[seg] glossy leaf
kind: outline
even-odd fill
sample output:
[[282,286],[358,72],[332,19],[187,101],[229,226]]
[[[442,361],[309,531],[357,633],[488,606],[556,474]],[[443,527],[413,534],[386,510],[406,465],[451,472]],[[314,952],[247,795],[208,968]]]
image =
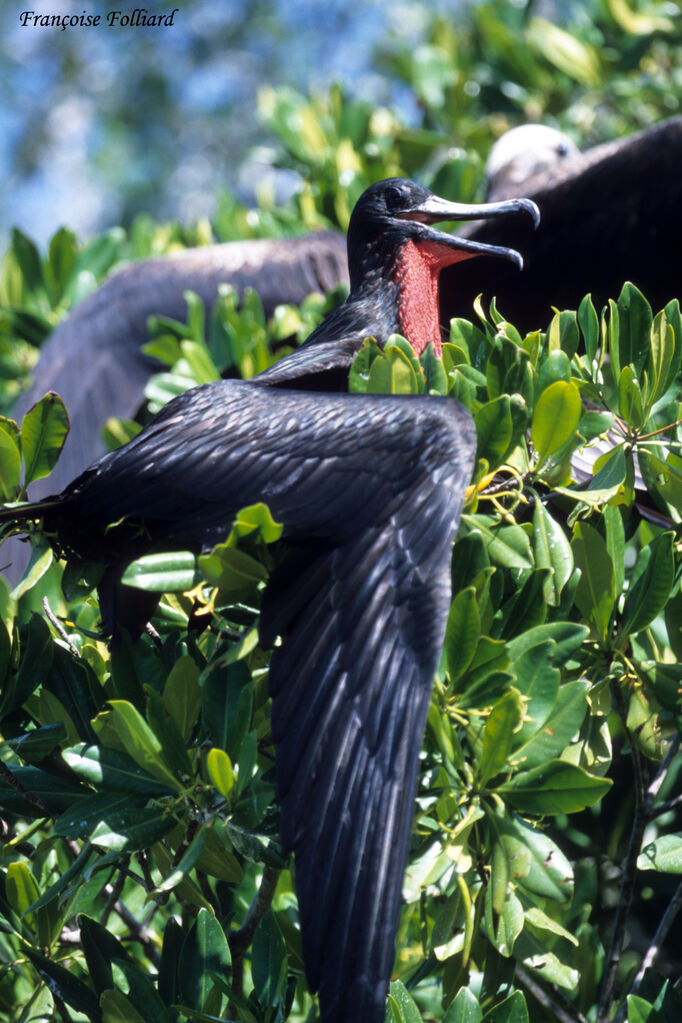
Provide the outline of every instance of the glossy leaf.
[[455,682],[468,668],[476,650],[481,632],[480,617],[474,587],[469,587],[459,593],[452,603],[448,617],[445,639],[445,652],[450,680]]
[[529,1023],[529,1019],[528,1012],[523,994],[519,991],[516,991],[488,1012],[483,1018],[483,1023]]
[[571,544],[576,567],[580,569],[581,575],[575,595],[575,601],[582,614],[593,626],[601,638],[606,638],[616,598],[615,585],[615,570],[604,541],[599,533],[585,521],[576,522],[573,540]]
[[258,999],[262,1005],[273,1006],[277,1004],[283,993],[287,972],[287,957],[283,936],[274,913],[269,911],[259,923],[253,939],[251,972]]
[[226,937],[222,928],[214,916],[206,909],[200,909],[183,945],[180,957],[180,982],[183,998],[188,1005],[202,1008],[213,986],[211,971],[217,972],[228,978],[231,971],[231,957]]
[[531,427],[531,438],[538,462],[538,468],[542,468],[551,458],[558,456],[562,449],[577,431],[582,409],[578,388],[574,382],[556,381],[544,390],[536,404]]
[[177,660],[170,672],[166,681],[163,692],[163,701],[167,712],[175,722],[181,734],[185,740],[189,738],[198,716],[201,704],[201,691],[198,683],[199,673],[199,668],[194,659],[189,655],[184,655]]
[[665,532],[660,534],[646,547],[641,551],[638,561],[635,576],[628,591],[623,609],[623,635],[637,632],[647,626],[663,609],[669,597],[674,577],[673,541],[675,535],[671,532]]
[[481,751],[478,763],[479,782],[483,786],[503,769],[511,749],[514,733],[520,726],[523,713],[523,706],[518,690],[512,689],[495,703],[487,718],[483,733]]
[[478,1000],[469,987],[461,987],[443,1018],[443,1023],[482,1023],[482,1012]]
[[390,983],[388,1002],[388,1019],[394,1023],[422,1023],[422,1017],[416,1004],[400,979]]
[[231,793],[234,783],[234,776],[231,762],[229,756],[221,749],[214,748],[209,751],[206,758],[206,771],[209,779],[220,794],[227,798]]
[[510,781],[499,786],[498,790],[513,807],[523,813],[555,815],[559,813],[574,813],[594,804],[606,794],[611,786],[611,781],[591,775],[580,767],[557,760],[552,760],[536,768],[516,774]]
[[107,724],[115,731],[126,750],[136,763],[154,777],[175,789],[182,788],[166,766],[161,755],[162,744],[136,708],[126,700],[112,700],[110,703],[111,710],[106,715]]
[[83,743],[62,751],[63,758],[73,772],[89,783],[107,790],[142,796],[155,797],[171,794],[173,789],[159,781],[141,767],[130,757],[120,751]]
[[21,447],[24,466],[24,486],[48,475],[56,463],[69,430],[69,419],[63,400],[55,393],[51,391],[39,400],[23,417],[20,432]]
[[657,870],[665,873],[682,874],[682,834],[668,834],[658,838],[644,847],[637,861],[638,870]]
[[21,451],[17,436],[15,425],[11,420],[0,417],[0,497],[4,501],[13,501],[17,499],[19,483],[21,474]]
[[533,515],[533,535],[535,559],[537,568],[548,568],[552,574],[544,588],[545,598],[550,605],[557,606],[562,590],[573,572],[574,563],[569,541],[564,531],[555,521],[540,501],[536,501]]
[[190,552],[165,553],[145,555],[132,562],[124,571],[122,581],[125,585],[151,592],[181,592],[191,589],[197,580],[196,557]]

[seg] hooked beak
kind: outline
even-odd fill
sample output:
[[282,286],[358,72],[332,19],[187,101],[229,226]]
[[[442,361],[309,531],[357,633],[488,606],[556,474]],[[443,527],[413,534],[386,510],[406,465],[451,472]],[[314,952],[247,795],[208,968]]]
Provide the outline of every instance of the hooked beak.
[[[443,221],[487,219],[523,211],[531,215],[535,229],[540,224],[540,210],[533,201],[525,198],[517,198],[494,203],[476,204],[465,204],[455,203],[432,195],[420,205],[395,214],[398,218],[416,221],[426,225],[430,225]],[[522,270],[523,259],[520,253],[513,249],[489,244],[432,230],[427,227],[424,238],[466,253],[497,256],[511,260]]]

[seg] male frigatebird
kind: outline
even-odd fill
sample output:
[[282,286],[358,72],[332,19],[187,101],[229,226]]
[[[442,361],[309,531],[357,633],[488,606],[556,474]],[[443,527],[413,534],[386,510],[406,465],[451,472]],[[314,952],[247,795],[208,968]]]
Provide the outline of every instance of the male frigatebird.
[[123,566],[134,556],[153,549],[204,548],[223,540],[239,507],[264,500],[284,527],[291,549],[273,573],[263,597],[259,637],[266,648],[282,637],[271,658],[269,675],[283,846],[294,852],[304,961],[311,989],[318,990],[324,1023],[381,1023],[392,965],[402,880],[408,853],[419,753],[432,682],[441,649],[450,595],[449,554],[473,460],[476,439],[470,415],[453,399],[315,393],[339,382],[367,334],[382,340],[400,330],[418,353],[431,341],[439,349],[438,277],[441,267],[480,254],[500,256],[522,265],[517,252],[448,235],[430,226],[440,220],[491,217],[526,209],[537,223],[538,208],[524,199],[476,207],[452,204],[409,181],[393,178],[371,186],[357,202],[348,231],[350,298],[328,317],[301,348],[251,382],[223,381],[196,388],[171,401],[131,443],[97,462],[54,498],[0,513],[0,519],[43,518],[46,530],[56,532],[62,551],[107,564],[101,598],[105,615],[122,616],[126,591],[118,583]]

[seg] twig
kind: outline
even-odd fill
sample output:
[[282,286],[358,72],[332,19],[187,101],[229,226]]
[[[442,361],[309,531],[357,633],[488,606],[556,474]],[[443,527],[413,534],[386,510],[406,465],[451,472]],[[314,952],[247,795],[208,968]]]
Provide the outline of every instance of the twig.
[[42,602],[46,616],[55,629],[71,651],[78,659],[82,656],[80,652],[66,632],[64,627],[51,609],[47,596],[44,596]]
[[[100,925],[106,926],[108,918],[115,907],[121,895],[125,881],[125,871],[119,870],[117,877],[112,885],[107,885],[104,889],[108,896],[107,900],[100,917]],[[126,867],[131,857],[126,857]]]
[[131,933],[127,940],[139,942],[143,946],[146,956],[154,966],[158,969],[160,965],[160,953],[147,927],[144,923],[140,923],[137,919],[119,899],[114,906],[114,910],[119,917],[129,929]]
[[575,1007],[565,1004],[561,1004],[538,984],[532,976],[522,967],[517,964],[515,973],[518,978],[540,1005],[551,1013],[558,1023],[587,1023],[586,1017]]
[[270,907],[272,902],[280,874],[280,870],[265,865],[259,888],[249,908],[241,928],[227,936],[232,959],[232,987],[236,995],[241,996],[243,992],[243,979],[244,957],[247,950],[251,944],[258,924]]

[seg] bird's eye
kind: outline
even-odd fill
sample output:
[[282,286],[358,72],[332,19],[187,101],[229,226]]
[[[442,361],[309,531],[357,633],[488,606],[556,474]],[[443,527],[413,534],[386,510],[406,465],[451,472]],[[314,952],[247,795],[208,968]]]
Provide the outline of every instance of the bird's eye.
[[389,211],[400,208],[403,203],[403,198],[400,189],[395,186],[387,186],[385,193],[385,200],[386,206]]
[[567,143],[563,142],[559,142],[556,146],[556,151],[559,157],[564,157],[568,155],[569,151],[569,147]]

